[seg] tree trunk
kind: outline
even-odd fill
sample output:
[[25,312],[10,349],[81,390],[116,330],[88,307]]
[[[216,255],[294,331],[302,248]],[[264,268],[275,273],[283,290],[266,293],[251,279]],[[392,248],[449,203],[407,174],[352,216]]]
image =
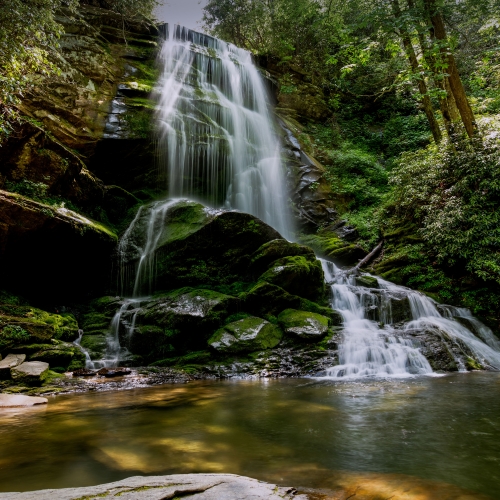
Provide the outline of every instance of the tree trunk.
[[[469,137],[473,137],[477,131],[477,126],[458,71],[454,57],[446,46],[441,46],[440,50],[447,64],[448,82],[464,126]],[[443,19],[435,4],[435,0],[424,0],[432,25],[433,36],[438,40],[447,44],[447,35]]]
[[[411,67],[414,74],[418,75],[418,86],[424,111],[427,117],[434,140],[437,144],[441,141],[442,137],[441,131],[435,115],[431,100],[428,95],[428,89],[423,74],[423,68],[419,65],[410,36],[404,28],[400,28],[400,36],[408,59]],[[392,0],[393,13],[396,18],[401,18],[401,12],[398,0]]]

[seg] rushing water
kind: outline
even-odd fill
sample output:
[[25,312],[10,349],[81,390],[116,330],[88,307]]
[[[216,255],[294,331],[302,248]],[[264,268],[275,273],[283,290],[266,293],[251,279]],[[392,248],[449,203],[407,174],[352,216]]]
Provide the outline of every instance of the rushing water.
[[165,171],[171,197],[198,198],[212,206],[223,206],[252,214],[262,219],[287,237],[291,232],[283,167],[280,156],[280,142],[275,132],[266,90],[262,77],[254,64],[250,53],[231,44],[175,25],[164,43],[160,59],[163,69],[158,90],[160,97],[158,108],[160,167]]
[[[325,277],[331,288],[331,307],[341,313],[343,320],[342,341],[339,348],[339,365],[329,368],[326,375],[335,378],[355,378],[367,376],[402,377],[417,374],[432,374],[432,367],[420,351],[421,344],[409,335],[415,332],[430,332],[440,337],[443,342],[454,344],[450,350],[460,370],[465,371],[465,359],[474,358],[485,368],[500,370],[500,342],[488,328],[464,309],[440,305],[423,294],[378,278],[376,288],[356,285],[356,272],[342,270],[330,262],[322,261]],[[394,304],[399,304],[400,310],[396,316],[393,310]]]
[[[351,382],[300,379],[226,382],[202,382],[109,393],[81,394],[51,398],[46,408],[2,410],[0,417],[0,491],[9,491],[97,484],[137,475],[200,472],[236,473],[295,487],[328,488],[355,493],[359,499],[438,500],[479,500],[482,494],[500,498],[500,373],[475,372],[471,373],[403,380]],[[476,492],[467,497],[461,488]]]

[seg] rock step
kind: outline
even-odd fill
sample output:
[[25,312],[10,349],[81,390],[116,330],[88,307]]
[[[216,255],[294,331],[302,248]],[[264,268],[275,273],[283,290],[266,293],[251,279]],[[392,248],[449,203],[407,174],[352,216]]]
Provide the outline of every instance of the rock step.
[[10,378],[10,370],[20,365],[24,362],[26,358],[26,354],[8,354],[4,359],[0,361],[0,378]]
[[25,362],[11,369],[11,375],[13,379],[22,383],[33,384],[38,384],[42,382],[47,378],[49,369],[49,364],[44,362],[38,361],[33,361],[29,362]]
[[142,477],[138,476],[111,483],[89,487],[42,490],[29,492],[15,493],[0,493],[0,500],[52,500],[56,498],[60,500],[73,500],[86,498],[113,499],[119,496],[121,500],[161,500],[187,496],[194,500],[281,500],[307,500],[310,496],[297,494],[295,488],[280,487],[254,479],[231,474],[186,474],[182,475],[156,476]]

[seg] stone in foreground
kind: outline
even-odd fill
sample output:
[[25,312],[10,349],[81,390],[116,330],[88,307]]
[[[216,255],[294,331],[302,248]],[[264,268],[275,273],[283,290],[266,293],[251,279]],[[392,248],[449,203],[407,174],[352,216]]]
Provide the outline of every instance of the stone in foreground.
[[19,382],[35,385],[42,383],[46,379],[48,375],[49,368],[49,364],[44,362],[38,361],[33,361],[31,362],[26,362],[12,369],[11,370],[11,375],[13,379]]
[[28,396],[16,394],[0,394],[0,408],[19,407],[29,407],[37,405],[48,404],[48,398]]
[[26,358],[26,354],[8,354],[4,359],[0,361],[0,379],[10,378],[10,370],[23,363]]
[[327,334],[329,323],[328,318],[319,314],[291,309],[287,309],[279,315],[278,320],[287,334],[310,340],[319,339]]
[[280,487],[250,478],[229,474],[186,474],[184,475],[156,476],[145,477],[137,476],[115,482],[97,486],[76,488],[54,489],[17,493],[0,493],[0,500],[52,500],[56,498],[62,500],[91,499],[95,498],[104,499],[137,500],[160,500],[173,499],[179,497],[188,497],[193,500],[281,500],[307,500],[307,495],[297,495],[295,488]]
[[220,329],[215,332],[208,342],[210,346],[219,352],[224,353],[249,352],[272,348],[278,345],[282,337],[282,332],[278,327],[261,318],[251,316],[231,323]]

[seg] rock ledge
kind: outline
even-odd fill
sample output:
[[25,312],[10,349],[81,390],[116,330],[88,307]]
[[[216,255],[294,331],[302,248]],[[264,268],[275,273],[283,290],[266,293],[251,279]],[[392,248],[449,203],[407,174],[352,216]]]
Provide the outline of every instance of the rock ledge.
[[262,499],[307,500],[309,496],[298,494],[294,488],[280,487],[254,479],[231,474],[186,474],[182,475],[154,476],[144,477],[138,476],[111,483],[89,487],[42,490],[22,493],[0,493],[0,500],[51,500],[55,498],[59,500],[101,499],[110,499],[119,496],[121,500],[164,500],[187,496],[191,499],[196,500],[257,500]]

